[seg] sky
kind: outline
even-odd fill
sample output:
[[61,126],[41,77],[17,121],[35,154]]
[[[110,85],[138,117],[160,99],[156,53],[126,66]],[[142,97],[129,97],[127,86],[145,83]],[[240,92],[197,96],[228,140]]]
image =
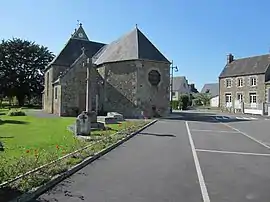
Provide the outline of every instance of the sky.
[[26,39],[48,47],[55,55],[61,50],[77,26],[77,19],[81,22],[90,40],[106,43],[109,43],[134,29],[137,23],[139,28],[148,38],[178,69],[174,76],[184,76],[200,90],[205,83],[218,82],[218,77],[226,63],[226,55],[232,53],[236,59],[255,55],[268,54],[270,50],[270,36],[269,15],[270,1],[264,0],[135,0],[48,0],[44,1],[30,0],[1,0],[0,22],[1,28],[0,39],[9,39],[13,37]]

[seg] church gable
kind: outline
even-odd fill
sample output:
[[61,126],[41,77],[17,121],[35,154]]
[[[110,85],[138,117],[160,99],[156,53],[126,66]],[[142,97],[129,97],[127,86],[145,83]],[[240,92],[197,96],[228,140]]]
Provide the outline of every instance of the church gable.
[[80,26],[74,33],[68,41],[64,48],[61,51],[53,60],[48,66],[47,69],[51,67],[51,65],[65,66],[69,66],[73,64],[76,59],[81,55],[81,50],[84,46],[86,54],[90,57],[91,57],[99,51],[105,44],[92,41],[89,41],[87,36],[81,24]]
[[78,29],[75,29],[75,31],[71,38],[76,39],[85,40],[89,41],[89,40],[83,28],[82,29],[82,25],[80,22],[79,27]]
[[166,57],[160,53],[158,49],[154,46],[140,30],[136,27],[133,31],[127,34],[103,48],[103,50],[98,53],[98,54],[94,56],[94,63],[98,65],[105,63],[130,60],[135,60],[139,59],[144,60],[149,60],[161,62],[170,63]]

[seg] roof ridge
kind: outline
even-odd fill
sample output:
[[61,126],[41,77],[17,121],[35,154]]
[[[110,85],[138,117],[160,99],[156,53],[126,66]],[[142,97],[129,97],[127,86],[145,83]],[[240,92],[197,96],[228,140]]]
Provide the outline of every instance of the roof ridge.
[[234,59],[234,61],[238,60],[249,59],[258,57],[267,56],[267,55],[270,56],[270,52],[269,54],[255,55],[247,57],[240,58],[236,59]]

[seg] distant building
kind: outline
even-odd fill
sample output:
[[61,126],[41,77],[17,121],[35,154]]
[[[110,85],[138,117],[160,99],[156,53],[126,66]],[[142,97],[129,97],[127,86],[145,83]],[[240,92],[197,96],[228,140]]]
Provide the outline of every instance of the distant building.
[[178,77],[173,77],[173,83],[172,96],[172,100],[179,100],[180,96],[184,94],[190,94],[191,92],[191,88],[189,84],[188,85],[188,81],[185,76],[180,76]]
[[262,109],[259,109],[264,102],[270,102],[270,87],[269,83],[270,79],[270,54],[256,56],[238,59],[235,59],[233,55],[229,54],[227,57],[227,63],[219,76],[220,102],[221,107],[231,108],[236,110],[241,108],[241,103],[245,103],[245,108],[248,107],[251,109],[245,111],[248,113],[261,113]]
[[201,93],[207,93],[211,96],[210,105],[212,107],[219,107],[219,83],[209,83],[204,85],[201,91]]

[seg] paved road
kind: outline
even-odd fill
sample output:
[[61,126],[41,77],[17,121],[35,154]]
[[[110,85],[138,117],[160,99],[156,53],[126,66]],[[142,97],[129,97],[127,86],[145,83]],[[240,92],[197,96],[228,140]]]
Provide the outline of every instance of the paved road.
[[147,202],[151,201],[158,202],[170,201],[201,202],[244,202],[248,201],[257,202],[270,202],[270,150],[268,144],[270,137],[268,130],[269,120],[239,120],[235,119],[225,120],[217,120],[215,115],[209,114],[198,114],[190,113],[183,116],[175,116],[174,118],[161,120],[127,142],[93,163],[89,165],[37,199],[37,201],[48,201],[71,202],[75,201],[112,202],[120,201],[131,202]]

